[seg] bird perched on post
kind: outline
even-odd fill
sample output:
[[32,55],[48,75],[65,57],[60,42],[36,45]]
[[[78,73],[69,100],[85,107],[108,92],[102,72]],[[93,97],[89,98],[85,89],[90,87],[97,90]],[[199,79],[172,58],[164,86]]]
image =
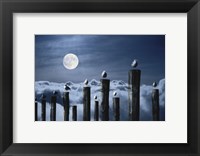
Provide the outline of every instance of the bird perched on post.
[[153,82],[152,86],[155,87],[157,87],[157,83],[155,82]]
[[44,94],[42,94],[41,99],[47,98],[46,97],[46,95]]
[[87,87],[88,83],[88,81],[89,80],[85,79],[84,83]]
[[53,95],[57,95],[59,93],[57,91],[53,91]]
[[96,96],[95,94],[94,99],[97,100],[97,95]]
[[64,86],[65,91],[67,91],[71,90],[71,89],[66,83]]
[[103,77],[101,78],[106,78],[107,76],[107,74],[105,70],[104,70],[101,75]]
[[135,68],[138,66],[138,62],[135,58],[135,61],[134,59],[131,65],[134,69]]
[[115,91],[113,94],[114,98],[115,97],[117,96],[117,92]]

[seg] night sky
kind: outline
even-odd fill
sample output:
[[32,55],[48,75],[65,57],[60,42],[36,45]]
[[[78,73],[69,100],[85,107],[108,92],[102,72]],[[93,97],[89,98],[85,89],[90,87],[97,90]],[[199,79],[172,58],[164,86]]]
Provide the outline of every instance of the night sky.
[[[108,73],[108,78],[112,80],[122,80],[126,82],[128,81],[128,71],[132,68],[131,64],[134,59],[138,59],[138,69],[141,69],[141,84],[152,84],[152,82],[165,78],[165,35],[35,35],[35,81],[41,81],[64,82],[70,81],[75,82],[83,82],[86,78],[90,81],[92,79],[100,80],[102,71],[104,70]],[[63,58],[67,53],[72,53],[78,56],[79,64],[77,68],[73,70],[66,69],[63,65]]]

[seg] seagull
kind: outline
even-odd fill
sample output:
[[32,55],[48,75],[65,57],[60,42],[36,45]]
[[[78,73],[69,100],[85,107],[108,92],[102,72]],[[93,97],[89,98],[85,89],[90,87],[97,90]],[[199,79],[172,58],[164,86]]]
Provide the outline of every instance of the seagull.
[[157,86],[157,83],[155,82],[153,82],[152,86],[155,87]]
[[97,96],[95,94],[94,99],[97,100]]
[[66,83],[64,86],[65,91],[69,91],[70,89],[70,88]]
[[87,85],[88,85],[88,81],[89,80],[85,79],[84,84]]
[[138,66],[138,62],[135,58],[135,61],[134,59],[131,65],[134,69],[135,68]]
[[113,94],[113,96],[117,96],[117,92],[115,91]]
[[107,77],[107,74],[105,70],[104,70],[101,75],[104,79],[105,78]]
[[41,98],[43,99],[46,98],[46,95],[42,94]]
[[53,91],[53,95],[57,95],[59,93],[57,91]]

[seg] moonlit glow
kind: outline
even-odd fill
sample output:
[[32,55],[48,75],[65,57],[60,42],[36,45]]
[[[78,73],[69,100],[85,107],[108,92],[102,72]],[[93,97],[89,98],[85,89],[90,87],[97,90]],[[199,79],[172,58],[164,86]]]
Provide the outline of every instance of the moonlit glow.
[[70,53],[66,55],[65,55],[63,59],[63,64],[65,68],[70,70],[74,69],[78,66],[79,62],[78,57],[74,54]]

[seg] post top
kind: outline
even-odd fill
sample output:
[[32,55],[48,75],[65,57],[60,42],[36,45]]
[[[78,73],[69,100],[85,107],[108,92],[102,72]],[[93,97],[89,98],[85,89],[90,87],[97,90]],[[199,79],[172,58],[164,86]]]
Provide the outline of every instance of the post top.
[[139,69],[131,69],[130,68],[129,73],[131,72],[132,73],[139,73],[137,74],[141,73],[141,70]]
[[99,80],[101,81],[99,82],[103,83],[104,82],[109,83],[110,81],[110,79],[104,78],[103,78]]

